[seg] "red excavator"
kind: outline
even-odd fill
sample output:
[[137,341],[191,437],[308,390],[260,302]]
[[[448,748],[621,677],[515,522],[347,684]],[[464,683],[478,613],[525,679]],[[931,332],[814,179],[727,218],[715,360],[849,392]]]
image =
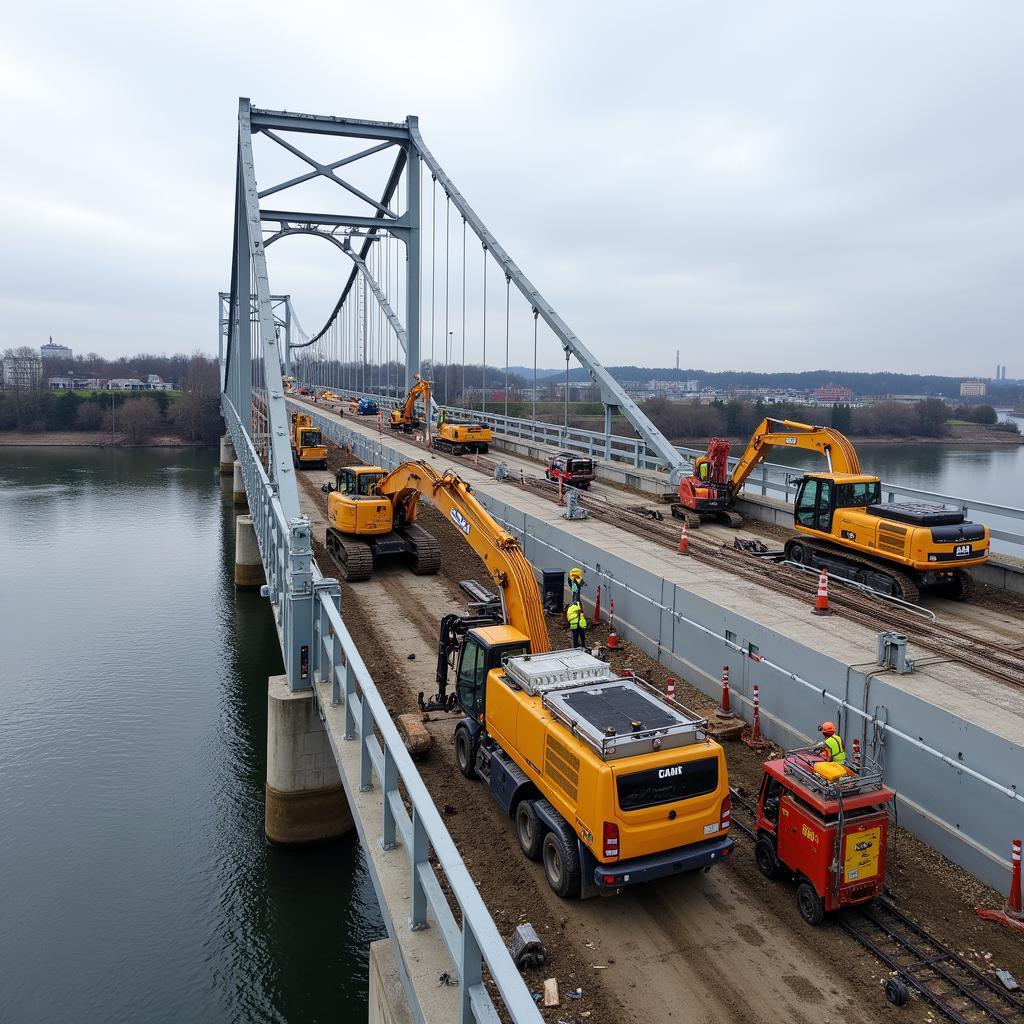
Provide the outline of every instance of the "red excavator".
[[694,459],[692,476],[682,478],[679,487],[679,502],[672,504],[673,515],[685,519],[691,528],[699,526],[702,518],[713,518],[729,526],[738,527],[742,524],[742,516],[733,510],[734,492],[728,468],[729,441],[716,437],[710,439],[705,455]]

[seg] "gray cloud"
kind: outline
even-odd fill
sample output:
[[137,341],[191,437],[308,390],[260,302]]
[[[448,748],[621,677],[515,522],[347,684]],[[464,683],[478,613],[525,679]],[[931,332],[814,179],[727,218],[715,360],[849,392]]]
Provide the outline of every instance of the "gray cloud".
[[[0,95],[8,111],[0,183],[5,245],[0,256],[1,346],[58,338],[81,351],[215,349],[214,300],[229,275],[236,96],[249,94],[257,105],[391,120],[417,112],[428,145],[506,247],[584,340],[607,362],[670,363],[678,346],[684,363],[718,369],[833,367],[987,373],[1022,350],[1024,242],[1024,146],[1018,124],[1024,90],[1019,54],[1024,8],[1009,2],[659,4],[353,4],[186,3],[154,9],[102,1],[89,6],[26,5],[11,14],[0,50]],[[292,293],[307,329],[320,324],[348,266],[319,242],[286,242],[271,251],[271,286]],[[515,309],[511,361],[533,360],[529,310]],[[286,158],[258,151],[260,184],[294,173]],[[541,364],[559,365],[560,351],[542,336]],[[477,293],[471,289],[466,304],[479,320]]]

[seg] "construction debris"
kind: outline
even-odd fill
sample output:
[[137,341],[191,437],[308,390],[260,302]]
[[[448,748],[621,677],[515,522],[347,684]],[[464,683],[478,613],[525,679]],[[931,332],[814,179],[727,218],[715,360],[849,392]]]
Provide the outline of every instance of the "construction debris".
[[534,968],[541,966],[545,962],[546,950],[532,924],[528,922],[517,926],[509,942],[509,950],[513,960],[519,969]]
[[560,1005],[559,995],[557,979],[553,978],[549,978],[544,981],[543,986],[543,1002],[545,1007],[552,1007]]

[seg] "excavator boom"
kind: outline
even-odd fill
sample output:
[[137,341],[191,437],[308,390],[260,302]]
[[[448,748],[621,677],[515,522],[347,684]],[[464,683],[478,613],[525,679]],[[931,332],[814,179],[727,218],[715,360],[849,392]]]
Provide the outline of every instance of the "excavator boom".
[[812,425],[791,421],[766,418],[759,425],[729,480],[729,488],[732,495],[737,494],[751,473],[774,447],[795,448],[814,451],[826,457],[829,472],[853,474],[861,474],[859,459],[851,442],[841,433],[833,428]]
[[507,624],[529,638],[533,653],[538,654],[551,650],[541,599],[533,572],[516,537],[501,528],[474,495],[472,487],[450,469],[440,475],[424,461],[404,462],[381,480],[375,488],[376,493],[391,498],[394,508],[395,522],[404,521],[421,496],[437,507],[454,525],[485,564],[500,593]]

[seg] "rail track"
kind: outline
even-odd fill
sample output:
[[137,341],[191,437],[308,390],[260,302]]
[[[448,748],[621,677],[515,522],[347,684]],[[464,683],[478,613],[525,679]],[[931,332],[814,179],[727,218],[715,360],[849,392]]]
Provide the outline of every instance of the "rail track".
[[[992,641],[951,625],[926,622],[917,615],[862,592],[837,587],[830,596],[830,608],[844,617],[876,630],[883,627],[906,634],[910,642],[941,659],[966,665],[1016,687],[1024,688],[1024,644],[1007,647],[1004,641]],[[715,565],[776,592],[808,600],[809,588],[806,574],[747,552],[726,547],[719,542],[692,535],[688,539],[689,556],[700,562]],[[577,500],[590,516],[667,547],[678,548],[679,529],[670,522],[651,518],[637,506],[629,508],[597,495],[583,494]],[[511,480],[558,501],[557,486],[541,478],[527,476],[524,482]]]
[[[833,922],[880,960],[895,976],[886,983],[886,998],[896,1005],[903,1005],[912,990],[956,1024],[1024,1024],[1024,998],[1005,989],[897,908],[884,896],[862,907],[843,910],[832,915]],[[733,808],[742,810],[753,822],[756,809],[733,788]],[[757,840],[755,829],[733,813],[732,824],[750,839]]]
[[[837,587],[829,597],[833,612],[876,631],[883,628],[904,633],[910,642],[938,659],[968,666],[1015,687],[1024,688],[1024,643],[1009,648],[1004,640],[991,640],[948,624],[928,623],[917,615],[862,592]],[[806,574],[786,566],[690,533],[688,540],[689,557],[701,562],[714,565],[775,592],[808,601],[810,589]],[[618,504],[601,494],[577,492],[579,505],[587,510],[588,515],[668,548],[678,548],[679,530],[672,522],[653,518],[643,506]],[[538,493],[554,502],[558,501],[558,486],[541,477],[512,472],[505,478],[507,483]],[[489,475],[493,474],[500,460],[477,455],[463,457],[464,464]],[[425,441],[415,441],[411,435],[402,435],[405,440],[429,452]]]

